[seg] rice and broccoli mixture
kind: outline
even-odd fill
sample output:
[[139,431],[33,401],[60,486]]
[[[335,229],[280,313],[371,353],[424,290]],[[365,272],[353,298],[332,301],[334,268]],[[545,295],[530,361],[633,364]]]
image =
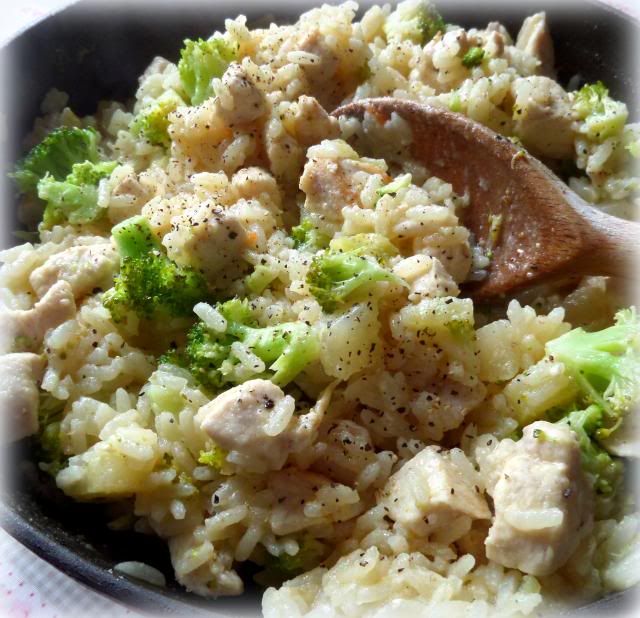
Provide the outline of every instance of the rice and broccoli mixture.
[[207,40],[186,40],[177,63],[157,57],[143,74],[133,104],[102,102],[93,117],[76,117],[62,92],[50,91],[15,175],[23,216],[40,222],[33,241],[2,251],[3,403],[14,420],[14,438],[36,434],[40,466],[72,500],[107,502],[114,515],[110,527],[157,535],[168,543],[177,582],[200,596],[237,595],[244,590],[238,567],[251,562],[255,579],[265,587],[264,616],[534,615],[629,587],[640,579],[639,520],[623,483],[625,457],[639,454],[631,411],[639,393],[639,317],[605,277],[587,277],[574,289],[517,299],[495,307],[474,307],[462,284],[485,276],[491,264],[491,249],[476,243],[459,218],[469,199],[410,159],[411,130],[401,118],[334,119],[329,113],[342,102],[372,96],[404,97],[459,112],[516,141],[565,176],[580,196],[614,213],[630,216],[638,202],[638,179],[631,170],[640,153],[640,126],[627,123],[628,110],[599,82],[566,90],[554,78],[553,47],[544,13],[527,18],[515,40],[497,21],[478,31],[447,24],[429,3],[408,0],[394,7],[378,5],[357,16],[354,2],[312,9],[293,24],[251,30],[240,16]]

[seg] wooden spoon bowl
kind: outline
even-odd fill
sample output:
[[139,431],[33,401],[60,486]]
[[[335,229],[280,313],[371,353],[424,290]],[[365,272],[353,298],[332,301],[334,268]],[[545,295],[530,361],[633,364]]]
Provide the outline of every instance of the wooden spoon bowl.
[[[392,98],[361,99],[336,109],[333,115],[363,118],[366,112],[383,125],[395,113],[409,124],[413,132],[412,156],[432,174],[449,182],[458,194],[468,193],[469,205],[459,215],[481,246],[491,247],[492,255],[487,278],[468,284],[467,292],[480,302],[515,293],[530,286],[561,281],[565,283],[576,281],[585,275],[605,275],[632,278],[640,240],[640,225],[605,213],[587,203],[539,161],[513,142],[463,115],[443,109]],[[498,234],[491,230],[491,221],[501,221]]]

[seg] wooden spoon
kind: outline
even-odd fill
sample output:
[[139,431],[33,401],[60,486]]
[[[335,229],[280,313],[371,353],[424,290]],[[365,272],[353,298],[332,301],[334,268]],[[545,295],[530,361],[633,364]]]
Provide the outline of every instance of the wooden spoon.
[[[458,194],[469,193],[470,205],[459,213],[465,226],[471,230],[480,244],[492,247],[492,257],[487,278],[469,285],[467,292],[479,302],[514,293],[534,285],[551,282],[573,282],[585,275],[612,275],[632,278],[640,244],[640,224],[606,214],[585,202],[543,164],[511,141],[461,114],[400,99],[380,98],[359,100],[336,109],[332,115],[362,118],[366,111],[381,124],[389,120],[393,112],[403,118],[413,130],[412,156],[432,174],[452,184]],[[499,235],[490,233],[492,217],[502,216]]]

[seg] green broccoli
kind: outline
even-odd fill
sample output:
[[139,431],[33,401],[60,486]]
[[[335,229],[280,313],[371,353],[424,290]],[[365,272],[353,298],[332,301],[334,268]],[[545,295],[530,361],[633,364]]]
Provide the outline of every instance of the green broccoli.
[[315,252],[328,246],[330,238],[329,236],[319,231],[314,225],[310,219],[303,219],[298,226],[294,226],[291,230],[291,236],[294,242],[294,248],[302,250]]
[[103,295],[103,303],[116,322],[123,320],[129,311],[133,311],[140,317],[149,318],[163,316],[169,317],[190,316],[194,305],[210,296],[206,282],[201,274],[192,268],[180,267],[165,255],[147,220],[141,216],[135,216],[119,224],[111,231],[121,257],[120,272],[116,277],[114,286]]
[[27,154],[17,166],[12,176],[16,181],[20,191],[24,193],[36,190],[39,181],[49,174],[55,180],[63,181],[72,171],[72,165],[86,161],[94,163],[98,161],[98,152],[97,147],[98,133],[92,128],[84,129],[73,127],[61,127],[53,131]]
[[55,398],[47,392],[41,390],[39,400],[38,416],[39,424],[39,430],[37,435],[38,449],[37,455],[41,469],[54,477],[60,470],[65,467],[67,459],[62,449],[60,437],[61,423],[65,402]]
[[162,247],[160,242],[151,227],[147,219],[143,215],[138,215],[125,220],[112,229],[112,236],[121,258],[137,258],[142,257],[153,251],[160,251]]
[[599,495],[611,495],[615,493],[622,478],[623,467],[621,461],[612,457],[595,441],[605,419],[602,408],[594,403],[583,410],[578,410],[570,413],[557,424],[567,424],[577,435],[581,451],[583,469],[594,479],[594,488]]
[[294,556],[283,551],[278,557],[267,553],[267,559],[264,567],[272,574],[283,580],[289,579],[316,567],[327,554],[327,549],[325,545],[310,535],[305,535],[299,542],[299,550]]
[[385,281],[406,285],[403,280],[381,266],[373,260],[360,256],[353,252],[344,252],[324,251],[314,257],[307,275],[307,282],[312,293],[326,312],[334,312],[340,305],[345,305],[353,293],[366,287],[372,283]]
[[233,359],[232,346],[233,342],[241,342],[266,364],[269,370],[268,377],[276,384],[283,386],[289,383],[310,363],[318,358],[320,350],[319,338],[310,326],[302,322],[291,322],[262,328],[257,326],[246,300],[233,299],[219,304],[215,307],[227,321],[227,327],[224,333],[213,332],[202,322],[197,323],[188,333],[186,346],[182,355],[182,363],[194,376],[199,383],[211,390],[216,391],[228,384],[242,381],[233,375],[233,369],[238,360]]
[[412,179],[412,174],[406,174],[396,177],[395,179],[386,185],[377,190],[376,193],[379,199],[385,195],[390,195],[394,197],[401,189],[409,187],[411,183]]
[[453,112],[458,113],[462,112],[462,101],[460,95],[458,91],[451,92],[449,103],[449,109]]
[[238,50],[219,35],[208,40],[199,39],[195,40],[185,39],[178,66],[180,77],[184,90],[188,96],[192,105],[198,105],[213,95],[212,78],[221,77],[231,62],[237,59]]
[[624,127],[628,117],[628,111],[626,105],[609,97],[609,91],[602,82],[598,81],[594,84],[587,84],[578,91],[573,93],[573,109],[579,118],[585,122],[585,127],[584,131],[588,137],[602,141],[620,132]]
[[605,438],[619,426],[623,417],[638,400],[640,393],[640,322],[634,308],[618,312],[614,325],[603,330],[589,333],[581,328],[577,328],[546,344],[546,353],[555,360],[563,363],[566,369],[573,378],[581,391],[580,405],[596,404],[603,410],[603,419],[595,436]]
[[334,252],[351,253],[360,257],[368,255],[376,258],[379,262],[383,263],[390,258],[398,255],[399,251],[386,237],[375,233],[362,233],[351,236],[340,237],[332,239],[329,245],[329,249]]
[[219,471],[224,465],[227,453],[222,449],[214,444],[208,451],[201,450],[198,459],[198,463],[209,466]]
[[153,144],[168,147],[171,141],[168,132],[169,122],[168,115],[180,106],[185,104],[181,97],[173,90],[169,90],[162,95],[155,101],[141,110],[136,116],[132,122],[130,128],[133,133],[147,140]]
[[249,291],[255,294],[261,294],[277,277],[277,271],[276,269],[265,264],[258,264],[254,269],[254,271],[245,278],[244,283]]
[[48,172],[37,184],[38,197],[46,202],[42,223],[44,228],[48,229],[55,225],[67,221],[73,224],[82,224],[97,220],[105,210],[98,206],[98,184],[101,179],[109,176],[118,165],[116,161],[93,163],[89,161],[73,164],[71,171],[64,180],[57,180]]
[[462,64],[468,68],[472,68],[482,63],[484,58],[485,54],[484,50],[480,47],[473,46],[464,55],[462,59]]
[[424,45],[436,36],[437,32],[446,32],[446,24],[433,5],[425,0],[406,0],[397,5],[395,11],[390,14],[384,25],[384,32],[388,40],[409,40],[420,45]]

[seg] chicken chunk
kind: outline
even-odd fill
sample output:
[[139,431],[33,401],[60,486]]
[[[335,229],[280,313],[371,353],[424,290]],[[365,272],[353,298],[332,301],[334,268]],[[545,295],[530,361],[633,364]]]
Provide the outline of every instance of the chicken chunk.
[[543,421],[539,421],[525,427],[521,441],[503,440],[486,459],[485,470],[489,478],[488,490],[494,501],[495,517],[485,543],[487,558],[509,568],[516,568],[526,573],[538,576],[551,574],[564,564],[577,547],[580,540],[590,530],[592,523],[592,489],[581,466],[580,448],[575,434],[569,427],[556,425]]
[[456,283],[438,259],[422,254],[417,254],[400,261],[393,269],[394,273],[409,283],[410,289],[408,299],[415,304],[424,298],[430,298],[452,296],[457,296],[459,289]]
[[300,179],[299,187],[306,195],[304,206],[304,213],[311,217],[318,228],[332,234],[338,230],[343,221],[342,208],[349,206],[361,206],[360,194],[368,178],[374,174],[385,174],[382,170],[371,162],[348,158],[334,158],[314,157],[313,147],[309,152],[309,159],[305,165],[303,174]]
[[452,526],[462,518],[466,520],[463,532],[467,533],[473,519],[490,519],[491,513],[481,492],[474,468],[460,449],[445,450],[441,447],[427,446],[410,460],[397,472],[390,477],[383,491],[382,503],[386,508],[388,515],[397,523],[419,535],[424,536],[439,528]]
[[276,180],[273,176],[266,171],[258,167],[244,168],[235,173],[232,179],[232,185],[240,198],[248,199],[256,199],[266,206],[274,214],[281,212],[282,206],[282,196]]
[[339,123],[337,119],[329,115],[316,99],[310,96],[302,95],[297,101],[291,104],[284,117],[283,122],[288,132],[301,144],[306,147],[319,143],[324,139],[335,139],[339,137],[340,133]]
[[74,317],[76,312],[73,290],[67,281],[58,281],[47,292],[30,310],[7,310],[0,312],[0,318],[3,322],[3,327],[0,331],[0,353],[5,353],[13,350],[17,339],[23,340],[27,349],[35,349],[42,341],[47,331]]
[[335,480],[352,486],[357,484],[360,475],[367,467],[375,463],[377,459],[369,433],[364,427],[348,420],[341,420],[332,423],[327,434],[319,443],[321,449],[321,456],[313,463],[313,469]]
[[231,125],[248,123],[258,119],[266,113],[266,101],[264,95],[254,82],[246,66],[234,62],[230,64],[223,76],[216,93],[217,108],[221,116]]
[[313,55],[312,59],[302,66],[308,83],[311,94],[325,106],[330,108],[341,98],[336,89],[340,86],[339,81],[335,79],[339,66],[339,57],[327,44],[318,30],[313,30],[300,42],[300,50]]
[[247,262],[243,259],[244,250],[247,245],[247,236],[244,228],[237,219],[212,202],[204,202],[192,208],[188,208],[171,220],[172,231],[165,236],[163,240],[168,256],[181,266],[189,266],[200,270],[213,288],[224,288],[243,273],[247,267]]
[[513,82],[515,132],[525,145],[534,155],[556,159],[571,158],[574,153],[575,133],[573,127],[573,114],[568,96],[564,89],[552,79],[542,76],[534,76],[523,78],[518,78]]
[[0,409],[2,409],[3,420],[2,424],[4,429],[2,435],[6,441],[15,441],[36,433],[38,429],[38,419],[39,393],[37,383],[42,377],[45,361],[42,357],[32,353],[13,353],[0,356]]
[[312,526],[333,521],[346,521],[362,512],[362,503],[357,492],[350,488],[333,482],[323,475],[289,467],[270,475],[268,485],[275,498],[269,521],[273,533],[279,535],[291,534]]
[[537,73],[551,78],[555,78],[555,62],[553,41],[548,26],[545,12],[540,12],[526,18],[518,34],[515,47],[533,56],[539,60],[538,70]]
[[197,418],[201,428],[218,445],[229,452],[228,460],[252,471],[278,470],[282,468],[290,454],[308,447],[311,443],[326,406],[319,401],[318,406],[302,417],[295,417],[295,400],[270,381],[254,378],[221,394],[211,402],[200,408]]
[[50,257],[44,264],[33,271],[29,279],[30,283],[40,298],[58,281],[66,281],[71,286],[75,299],[80,299],[89,294],[96,288],[103,290],[112,286],[114,274],[118,268],[119,258],[116,250],[109,242],[92,245],[72,247]]

